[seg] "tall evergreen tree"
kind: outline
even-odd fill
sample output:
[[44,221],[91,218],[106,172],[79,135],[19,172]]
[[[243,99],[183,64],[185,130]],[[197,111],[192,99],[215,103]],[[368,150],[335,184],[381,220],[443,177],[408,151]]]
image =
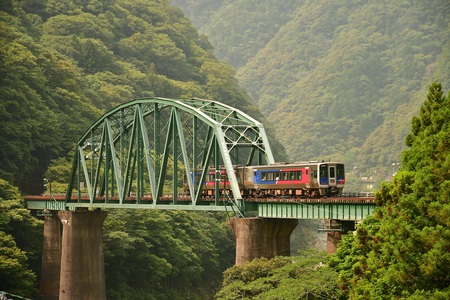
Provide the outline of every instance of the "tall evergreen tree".
[[349,289],[350,298],[365,297],[380,299],[433,297],[439,299],[448,299],[450,295],[450,139],[450,97],[445,97],[440,82],[433,82],[430,87],[427,98],[420,110],[420,115],[412,119],[412,129],[405,142],[410,148],[403,152],[401,168],[391,183],[384,184],[376,196],[378,207],[373,217],[366,218],[358,230],[356,236],[348,236],[343,242],[331,264],[341,271],[341,285]]

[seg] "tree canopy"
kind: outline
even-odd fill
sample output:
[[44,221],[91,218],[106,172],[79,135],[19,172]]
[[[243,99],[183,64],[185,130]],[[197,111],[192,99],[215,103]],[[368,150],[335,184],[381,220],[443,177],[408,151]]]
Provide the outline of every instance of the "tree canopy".
[[0,178],[0,289],[15,294],[27,297],[37,297],[39,294],[36,287],[37,281],[36,271],[40,270],[40,258],[42,246],[42,222],[31,216],[30,212],[25,208],[18,189],[12,186]]
[[299,253],[299,255],[294,257],[278,257],[268,260],[264,258],[256,259],[242,266],[235,266],[224,272],[224,280],[222,289],[216,295],[216,299],[220,300],[233,299],[338,299],[337,278],[337,273],[326,265],[327,258],[325,253],[312,250]]
[[106,282],[108,298],[115,299],[206,299],[211,298],[220,285],[223,271],[227,268],[232,266],[234,261],[234,237],[228,225],[224,214],[187,212],[182,211],[129,210],[112,210],[105,222],[104,242],[105,246]]
[[376,298],[383,299],[400,298],[423,299],[423,297],[438,299],[447,299],[450,295],[450,204],[449,200],[450,190],[450,149],[449,145],[450,131],[449,123],[450,117],[450,95],[445,96],[440,82],[433,82],[430,87],[427,98],[421,108],[419,116],[413,118],[411,131],[405,141],[409,148],[403,152],[401,168],[391,183],[385,183],[375,197],[379,206],[373,216],[365,218],[355,236],[349,235],[342,242],[332,263],[340,272],[340,283],[351,298]]

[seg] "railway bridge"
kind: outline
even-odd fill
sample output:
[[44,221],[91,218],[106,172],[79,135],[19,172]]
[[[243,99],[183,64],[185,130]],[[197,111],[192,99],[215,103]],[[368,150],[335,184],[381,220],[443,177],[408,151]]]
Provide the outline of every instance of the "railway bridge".
[[[327,250],[333,253],[342,232],[355,229],[355,222],[372,213],[375,206],[373,197],[299,198],[243,198],[234,171],[236,165],[258,165],[273,164],[274,160],[267,136],[263,125],[239,110],[216,101],[200,99],[179,99],[149,98],[133,100],[118,106],[105,114],[90,127],[79,140],[76,147],[66,196],[25,196],[28,209],[44,212],[44,241],[41,290],[46,299],[105,299],[105,282],[102,241],[102,226],[109,209],[160,209],[232,212],[235,217],[229,221],[236,237],[236,264],[242,264],[256,257],[271,257],[290,254],[290,235],[300,219],[318,219],[327,220],[328,240]],[[199,182],[203,182],[210,168],[215,170],[215,194],[208,198],[202,192],[202,186],[195,183],[191,173],[199,175]],[[228,190],[219,192],[224,173],[219,170],[225,170]]]

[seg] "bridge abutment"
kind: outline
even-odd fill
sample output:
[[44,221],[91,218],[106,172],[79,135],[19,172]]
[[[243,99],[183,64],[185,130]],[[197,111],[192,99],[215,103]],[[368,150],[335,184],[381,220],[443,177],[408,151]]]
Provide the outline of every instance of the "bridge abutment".
[[45,300],[59,300],[59,287],[61,263],[61,222],[57,215],[57,211],[50,211],[50,215],[46,216],[44,222],[43,244],[43,248],[41,270],[40,290]]
[[106,299],[105,275],[104,264],[103,241],[103,223],[108,213],[97,209],[96,211],[60,211],[58,214],[63,226],[61,265],[59,296],[59,300],[70,299]]
[[230,224],[236,237],[236,265],[242,265],[258,257],[272,258],[276,256],[290,256],[290,236],[298,223],[298,219],[277,219],[255,218],[235,218],[230,220]]
[[330,220],[331,224],[330,225],[331,228],[341,228],[337,231],[329,231],[327,234],[327,243],[326,250],[327,254],[332,254],[336,252],[340,241],[342,236],[351,231],[355,230],[355,221],[334,220]]

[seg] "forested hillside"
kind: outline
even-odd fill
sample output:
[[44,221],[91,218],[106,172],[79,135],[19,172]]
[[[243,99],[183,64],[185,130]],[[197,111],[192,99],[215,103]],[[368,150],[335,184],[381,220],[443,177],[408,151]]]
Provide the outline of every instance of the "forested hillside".
[[[194,97],[217,100],[239,108],[267,124],[266,120],[239,86],[233,67],[214,58],[211,46],[204,36],[200,36],[178,8],[170,5],[169,1],[120,0],[106,1],[57,1],[37,0],[33,1],[2,1],[0,8],[0,98],[0,144],[0,177],[15,182],[23,193],[41,193],[43,188],[42,177],[51,159],[65,156],[84,131],[105,111],[119,104],[133,99],[154,96],[172,98],[185,98]],[[283,148],[272,139],[275,154],[283,157]]]
[[181,7],[201,32],[206,34],[214,47],[216,55],[238,68],[238,78],[270,121],[275,125],[277,135],[287,150],[290,160],[325,159],[329,158],[344,159],[347,163],[347,171],[351,170],[359,176],[375,177],[382,181],[394,172],[392,164],[400,162],[400,154],[404,147],[403,141],[410,127],[409,121],[418,110],[427,88],[431,82],[438,78],[445,86],[449,86],[450,60],[450,3],[445,0],[427,1],[417,0],[369,2],[352,0],[328,1],[277,1],[273,0],[251,1],[192,0],[188,1],[172,0]]

